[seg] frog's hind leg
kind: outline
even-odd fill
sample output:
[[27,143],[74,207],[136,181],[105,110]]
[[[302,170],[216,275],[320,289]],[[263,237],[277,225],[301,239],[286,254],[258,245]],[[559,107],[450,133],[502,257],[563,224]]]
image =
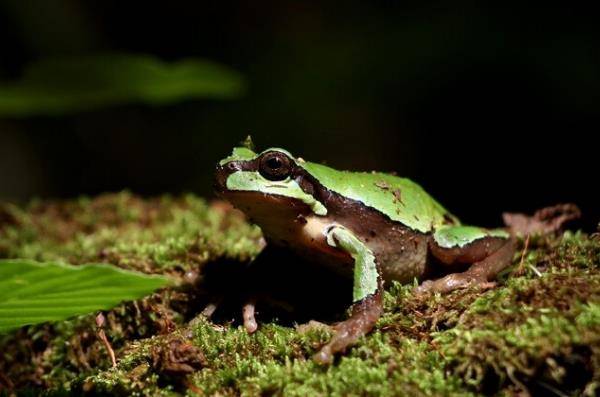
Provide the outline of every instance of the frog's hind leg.
[[448,265],[461,264],[472,264],[466,271],[459,273],[451,273],[439,279],[424,281],[416,290],[417,294],[431,291],[444,293],[474,285],[484,285],[494,279],[498,273],[511,264],[515,251],[515,242],[513,237],[503,230],[490,230],[468,226],[457,226],[445,228],[435,233],[430,240],[429,247],[431,254],[441,262]]

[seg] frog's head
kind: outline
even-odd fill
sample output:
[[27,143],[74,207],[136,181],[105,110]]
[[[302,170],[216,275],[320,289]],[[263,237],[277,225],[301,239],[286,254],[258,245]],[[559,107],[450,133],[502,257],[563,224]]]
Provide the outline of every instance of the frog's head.
[[231,155],[221,160],[217,166],[215,176],[217,194],[231,202],[234,206],[242,211],[262,227],[278,219],[282,222],[294,219],[300,215],[315,214],[324,216],[327,212],[325,206],[314,197],[315,188],[307,173],[301,166],[303,160],[295,158],[292,154],[283,149],[273,148],[257,153],[245,147],[235,147]]

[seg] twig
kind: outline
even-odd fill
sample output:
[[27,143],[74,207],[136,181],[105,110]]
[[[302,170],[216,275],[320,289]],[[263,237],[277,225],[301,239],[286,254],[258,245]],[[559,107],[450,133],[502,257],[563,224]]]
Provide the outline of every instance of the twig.
[[14,385],[12,381],[4,373],[0,372],[0,391],[1,391],[5,390],[4,384],[6,386],[6,390],[13,390],[14,389]]
[[202,389],[201,389],[195,385],[190,381],[185,381],[185,386],[187,386],[187,388],[197,395],[202,396],[204,396],[205,395]]
[[512,383],[521,389],[521,395],[523,395],[527,397],[531,397],[531,394],[529,390],[517,377],[515,373],[515,369],[512,365],[507,368],[507,374]]
[[520,276],[524,274],[524,258],[527,252],[529,244],[530,239],[530,235],[528,233],[527,235],[523,251],[522,251],[519,265],[515,274]]
[[541,386],[552,392],[557,396],[562,397],[568,397],[568,394],[565,393],[556,388],[549,384],[540,380],[536,380],[536,384],[537,383]]
[[97,333],[98,336],[105,346],[110,357],[112,364],[113,369],[117,366],[115,354],[106,335],[104,331],[105,319],[104,315],[100,311],[96,317]]

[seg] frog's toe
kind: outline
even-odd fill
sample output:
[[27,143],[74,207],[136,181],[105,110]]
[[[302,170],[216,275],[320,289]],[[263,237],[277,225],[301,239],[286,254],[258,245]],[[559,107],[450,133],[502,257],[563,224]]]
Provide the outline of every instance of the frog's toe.
[[433,288],[433,281],[429,280],[425,280],[427,281],[424,281],[413,289],[414,293],[418,295],[422,295],[431,292]]
[[[329,343],[322,347],[318,352],[313,355],[313,360],[317,363],[323,365],[328,365],[332,363],[334,359],[334,352],[332,349],[332,345],[333,344]],[[304,334],[311,331],[316,330],[327,330],[337,332],[336,326],[331,326],[311,319],[308,323],[296,326],[296,331],[300,334]],[[335,339],[335,333],[334,336]]]
[[419,286],[415,288],[415,293],[420,295],[428,293],[447,293],[455,290],[469,287],[475,285],[481,286],[487,289],[490,288],[488,280],[466,272],[464,273],[457,273],[451,274],[436,280],[429,280],[425,281]]
[[330,330],[333,328],[332,327],[324,323],[318,321],[312,320],[311,319],[308,323],[302,324],[296,326],[296,331],[300,334],[304,334],[311,331],[316,330]]
[[250,301],[244,305],[243,310],[243,318],[244,326],[248,333],[252,334],[257,330],[258,326],[257,322],[255,318],[255,301]]
[[206,305],[204,309],[202,310],[201,315],[202,315],[208,319],[210,319],[218,307],[218,302],[210,302],[210,303]]
[[334,354],[333,354],[329,345],[326,345],[313,355],[313,360],[317,363],[323,365],[329,365],[333,363],[334,358]]

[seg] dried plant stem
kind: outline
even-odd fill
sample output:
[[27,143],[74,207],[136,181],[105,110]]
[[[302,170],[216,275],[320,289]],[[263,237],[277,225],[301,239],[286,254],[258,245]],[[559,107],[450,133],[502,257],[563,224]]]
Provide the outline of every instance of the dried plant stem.
[[100,340],[102,341],[106,348],[111,360],[113,369],[117,366],[115,353],[104,331],[105,318],[101,311],[96,317],[97,330],[97,334]]

